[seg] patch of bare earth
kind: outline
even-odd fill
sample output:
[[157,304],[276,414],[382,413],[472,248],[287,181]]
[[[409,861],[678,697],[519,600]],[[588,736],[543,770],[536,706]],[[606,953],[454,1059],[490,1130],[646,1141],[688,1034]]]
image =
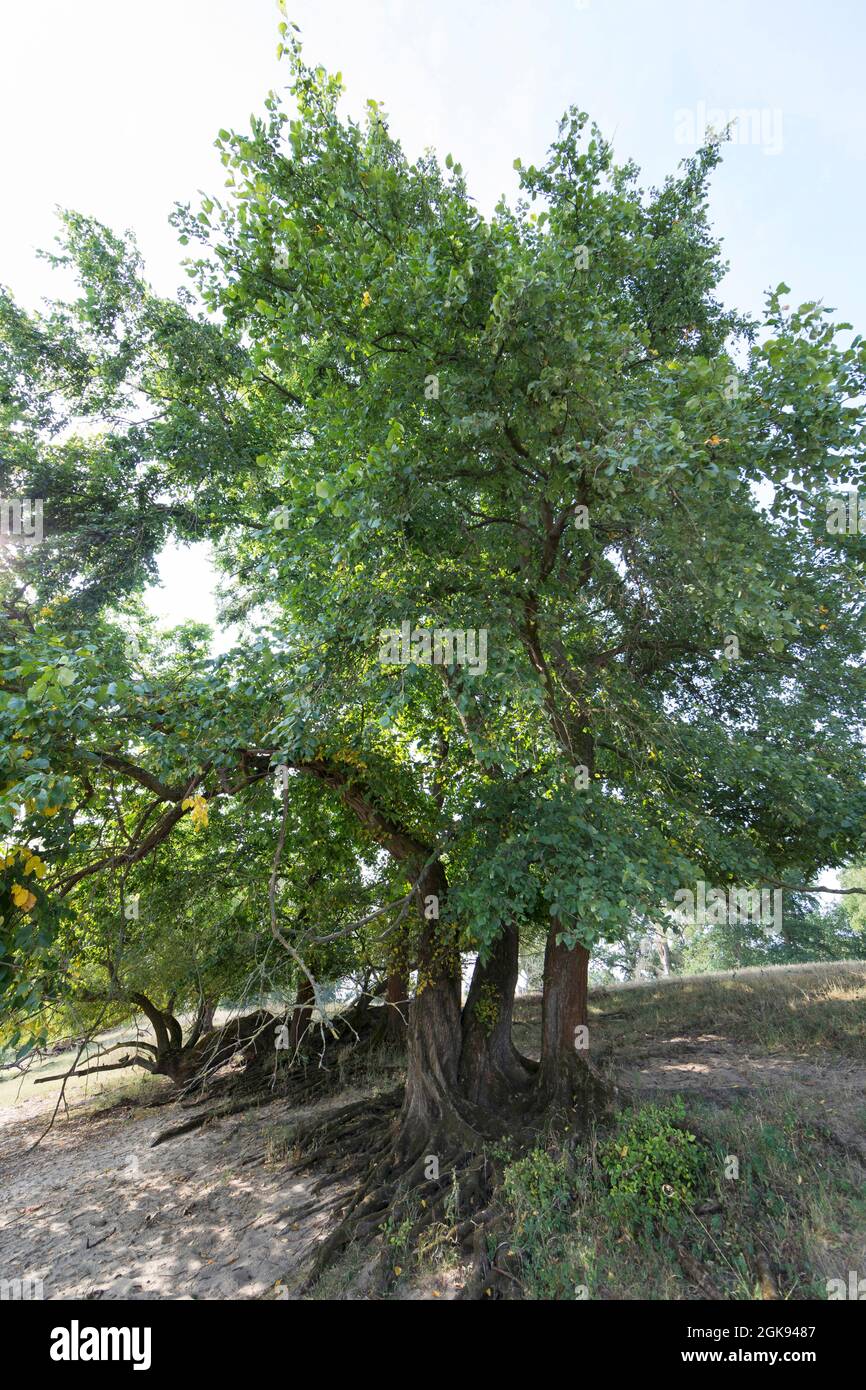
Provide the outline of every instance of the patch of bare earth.
[[[801,1101],[805,1112],[819,1118],[828,1135],[842,1148],[866,1165],[866,1066],[861,1059],[818,1048],[810,1052],[777,1047],[765,1048],[754,1042],[742,1042],[722,1033],[685,1028],[675,1032],[662,1028],[638,1040],[634,1036],[634,1015],[608,1014],[595,1023],[595,1036],[602,1035],[602,1043],[593,1050],[593,1056],[627,1096],[647,1100],[681,1093],[726,1108],[755,1095],[777,1092]],[[538,1028],[535,1014],[540,1011],[540,998],[523,997],[515,1032],[516,1044],[529,1055],[538,1057]],[[632,998],[639,999],[644,991],[637,985]],[[647,998],[652,987],[644,987]]]
[[289,1113],[284,1100],[215,1121],[151,1149],[155,1133],[189,1118],[190,1111],[173,1104],[142,1111],[119,1105],[100,1112],[80,1104],[61,1118],[37,1149],[30,1148],[45,1128],[55,1103],[33,1100],[0,1111],[0,1279],[42,1279],[45,1299],[244,1299],[279,1295],[303,1266],[314,1244],[326,1234],[333,1206],[343,1194],[332,1187],[325,1198],[313,1197],[314,1175],[295,1176],[283,1165],[271,1169],[265,1161],[269,1132],[346,1100],[345,1096]]
[[866,1163],[866,1135],[863,1131],[863,1116],[866,1112],[866,1066],[847,1058],[823,1054],[816,1060],[795,1054],[765,1053],[716,1038],[673,1038],[619,1055],[616,1073],[621,1085],[642,1095],[695,1094],[715,1104],[731,1104],[737,1097],[769,1089],[781,1089],[807,1102],[810,1113],[820,1110],[825,1126],[842,1146]]

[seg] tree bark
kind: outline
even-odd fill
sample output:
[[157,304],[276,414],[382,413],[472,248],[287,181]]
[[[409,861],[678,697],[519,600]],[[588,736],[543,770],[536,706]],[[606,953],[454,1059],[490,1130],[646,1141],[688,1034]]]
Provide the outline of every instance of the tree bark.
[[129,997],[130,1001],[138,1006],[145,1014],[151,1024],[155,1035],[157,1048],[160,1053],[169,1051],[171,1047],[165,1016],[161,1010],[143,993],[131,993]]
[[409,981],[406,971],[396,971],[388,974],[385,998],[384,1042],[397,1046],[402,1045],[406,1042],[409,1003],[408,999]]
[[459,1069],[460,1093],[473,1103],[492,1109],[498,1108],[526,1086],[531,1074],[532,1064],[520,1056],[512,1041],[512,1028],[514,996],[518,975],[519,932],[516,924],[508,922],[504,925],[485,963],[478,956],[462,1018],[462,1043]]
[[416,892],[421,919],[417,957],[418,987],[410,1010],[407,1043],[407,1078],[400,1120],[404,1147],[410,1148],[453,1113],[457,1087],[460,1041],[460,954],[442,941],[437,920],[424,917],[426,898],[435,894],[441,909],[448,891],[444,868],[437,860],[422,872]]
[[442,907],[448,890],[445,869],[429,847],[382,811],[357,777],[319,758],[294,763],[300,773],[314,777],[336,790],[349,810],[394,859],[403,865],[415,886],[414,893],[420,917],[417,949],[414,953],[418,972],[418,989],[409,1011],[407,1038],[407,1079],[399,1123],[401,1132],[396,1146],[406,1152],[415,1147],[448,1115],[455,1116],[460,1040],[460,957],[455,945],[442,940],[437,919],[425,917],[425,899],[434,894]]
[[577,1045],[582,1039],[577,1030],[588,1025],[588,978],[589,952],[579,943],[570,949],[556,940],[562,929],[558,920],[553,919],[546,943],[542,1011],[542,1043],[538,1087],[545,1104],[570,1106],[588,1101],[592,1083],[588,1050]]
[[299,978],[289,1033],[289,1057],[294,1057],[305,1036],[311,1020],[315,999],[313,987],[306,975],[302,973]]

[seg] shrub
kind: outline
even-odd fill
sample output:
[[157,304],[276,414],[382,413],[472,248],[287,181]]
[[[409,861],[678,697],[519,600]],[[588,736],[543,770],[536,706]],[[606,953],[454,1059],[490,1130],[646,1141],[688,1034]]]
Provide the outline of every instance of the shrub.
[[675,1221],[679,1211],[691,1204],[704,1167],[703,1154],[693,1134],[681,1127],[685,1112],[682,1100],[665,1107],[647,1105],[621,1116],[614,1135],[599,1147],[598,1158],[609,1184],[609,1207],[626,1226],[648,1229],[656,1220],[665,1225]]

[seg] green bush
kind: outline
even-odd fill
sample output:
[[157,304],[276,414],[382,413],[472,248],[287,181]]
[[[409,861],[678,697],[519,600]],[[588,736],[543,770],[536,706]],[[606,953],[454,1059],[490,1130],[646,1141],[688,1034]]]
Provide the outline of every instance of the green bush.
[[503,1193],[512,1217],[508,1255],[519,1258],[523,1287],[529,1297],[539,1299],[570,1299],[575,1297],[575,1286],[586,1282],[581,1261],[574,1248],[573,1233],[580,1193],[580,1185],[567,1152],[551,1152],[538,1147],[506,1167],[503,1177]]
[[531,1244],[540,1235],[563,1231],[569,1227],[575,1196],[575,1184],[566,1153],[555,1155],[541,1149],[535,1149],[506,1168],[503,1179],[504,1192],[514,1214],[514,1232],[518,1239],[524,1238]]
[[691,1204],[703,1174],[704,1157],[694,1135],[681,1127],[686,1112],[681,1100],[666,1107],[648,1105],[620,1116],[615,1134],[598,1148],[598,1158],[609,1184],[609,1207],[626,1226],[649,1228],[656,1221],[669,1225],[681,1209]]

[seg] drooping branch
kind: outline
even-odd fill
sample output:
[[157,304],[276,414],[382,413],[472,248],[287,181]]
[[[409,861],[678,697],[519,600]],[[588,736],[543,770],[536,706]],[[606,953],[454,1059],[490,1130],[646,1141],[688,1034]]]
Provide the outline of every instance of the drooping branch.
[[56,1073],[34,1079],[34,1084],[41,1084],[58,1079],[64,1080],[118,1070],[134,1066],[140,1067],[152,1074],[156,1073],[157,1068],[149,1058],[128,1055],[118,1061],[111,1063],[100,1063],[94,1066],[79,1070],[73,1068],[65,1073]]

